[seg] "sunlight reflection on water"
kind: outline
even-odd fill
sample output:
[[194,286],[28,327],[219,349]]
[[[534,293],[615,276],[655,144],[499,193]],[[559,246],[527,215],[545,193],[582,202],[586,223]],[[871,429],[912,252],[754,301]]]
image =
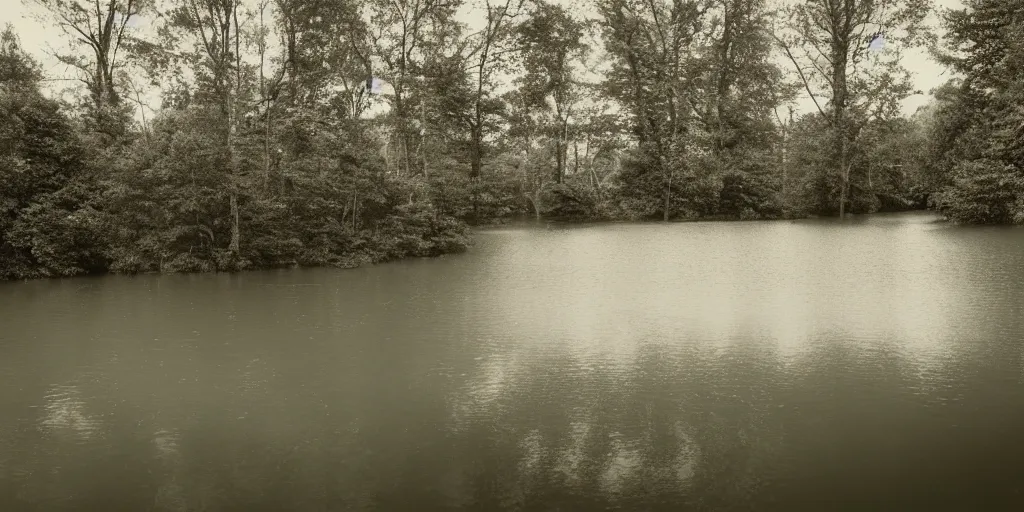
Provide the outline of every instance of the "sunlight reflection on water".
[[1024,288],[1024,231],[952,228],[925,222],[926,216],[901,214],[845,223],[828,221],[611,225],[545,230],[510,228],[481,231],[470,253],[346,271],[294,270],[229,275],[116,277],[0,284],[0,463],[0,510],[88,509],[98,503],[111,510],[416,510],[446,509],[678,510],[834,510],[832,502],[872,511],[877,503],[948,506],[974,495],[963,509],[994,510],[1014,499],[1014,468],[1024,456],[1024,443],[1013,432],[1024,429]]

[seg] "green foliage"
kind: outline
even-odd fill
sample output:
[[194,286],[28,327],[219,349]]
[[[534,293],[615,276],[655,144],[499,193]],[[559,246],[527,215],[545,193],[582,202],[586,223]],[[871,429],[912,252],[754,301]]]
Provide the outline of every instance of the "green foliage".
[[439,213],[473,224],[481,224],[499,222],[527,213],[528,206],[518,183],[509,174],[485,173],[478,178],[470,178],[464,173],[444,172],[432,174],[430,182],[432,201]]
[[947,188],[933,199],[934,205],[949,218],[957,223],[980,224],[995,224],[1024,223],[1024,203],[1021,199],[1024,195],[1024,182],[1016,168],[991,160],[975,160],[960,164],[955,172],[957,176],[952,186]]
[[603,209],[598,195],[593,188],[577,180],[572,180],[561,184],[554,184],[543,190],[541,197],[542,213],[545,217],[561,220],[575,221],[584,220],[603,220],[607,214]]
[[[913,92],[899,52],[870,53],[857,37],[872,23],[887,24],[889,44],[917,45],[931,40],[923,25],[928,1],[811,0],[796,6],[786,36],[776,32],[777,15],[764,0],[598,1],[596,23],[587,24],[559,6],[545,2],[489,4],[482,28],[455,22],[456,3],[428,2],[402,7],[380,0],[363,3],[278,0],[248,11],[238,0],[162,1],[154,40],[137,37],[80,14],[110,5],[126,19],[153,5],[107,0],[56,19],[63,30],[92,29],[112,36],[81,45],[94,54],[64,56],[65,62],[87,72],[88,98],[67,108],[40,93],[42,74],[9,29],[0,36],[0,278],[66,276],[97,272],[200,272],[309,265],[348,267],[406,257],[428,257],[467,249],[469,226],[529,217],[579,221],[606,219],[768,219],[803,215],[895,211],[932,205],[957,223],[1024,223],[1024,9],[1012,0],[969,0],[967,10],[949,12],[950,53],[942,58],[964,76],[935,91],[936,101],[907,120],[899,114],[901,101]],[[801,67],[798,86],[824,93],[817,112],[784,123],[776,111],[793,100],[794,90],[772,58],[771,36]],[[149,79],[165,85],[163,108],[135,126],[129,104],[128,62],[142,67]],[[395,93],[381,99],[365,89],[367,75],[388,79]],[[592,60],[587,29],[598,28],[604,53]],[[601,83],[584,83],[580,78],[601,70]],[[72,3],[45,2],[56,15]],[[367,115],[371,106],[390,106],[382,115]]]
[[662,186],[661,178],[655,171],[657,163],[649,154],[638,152],[623,160],[622,168],[615,181],[616,208],[624,218],[632,220],[645,220],[657,218],[663,207],[661,196]]
[[395,211],[376,226],[377,233],[370,250],[374,261],[384,261],[412,256],[417,257],[438,256],[445,253],[460,252],[466,249],[469,243],[466,225],[450,217],[438,215],[435,209],[429,205],[421,203],[411,203],[396,207]]
[[129,152],[144,156],[138,161],[127,161],[125,165],[111,169],[111,183],[106,198],[106,208],[117,228],[112,237],[112,268],[121,271],[154,271],[177,272],[206,271],[216,268],[215,255],[220,241],[228,237],[225,209],[228,203],[223,191],[225,177],[218,167],[218,149],[216,143],[216,111],[200,107],[193,107],[183,111],[170,111],[154,122],[154,132],[151,141],[140,140]]
[[522,79],[522,90],[530,106],[538,108],[546,108],[548,96],[554,96],[555,103],[564,104],[570,100],[569,96],[572,92],[575,79],[573,75],[572,62],[585,54],[587,48],[584,42],[584,28],[582,23],[572,18],[566,9],[558,5],[538,1],[533,12],[518,28],[516,35],[523,46],[522,60],[525,73]]
[[76,275],[101,269],[105,264],[101,242],[104,229],[102,217],[92,204],[99,194],[95,178],[86,168],[84,148],[71,122],[61,111],[58,102],[43,97],[38,88],[37,65],[18,48],[12,33],[8,30],[0,39],[0,70],[3,80],[0,86],[0,278],[17,278]]
[[[859,140],[869,123],[889,121],[900,116],[901,102],[913,93],[910,73],[904,66],[902,49],[927,46],[934,38],[925,22],[932,8],[930,0],[808,0],[791,4],[783,9],[786,29],[775,37],[794,69],[801,83],[813,99],[818,114],[829,122],[823,128],[830,134],[828,163],[835,169],[831,173],[822,169],[811,189],[816,189],[807,205],[814,210],[825,213],[837,210],[841,216],[848,210],[854,213],[875,211],[878,202],[870,184],[859,183],[856,174],[858,151],[869,144]],[[877,30],[883,31],[886,43],[897,48],[874,52],[868,48]],[[838,194],[833,194],[832,173],[838,177]]]
[[[323,108],[295,108],[276,112],[278,121],[270,139],[260,123],[242,122],[234,143],[237,174],[227,173],[223,141],[223,111],[217,103],[193,102],[180,108],[165,108],[152,123],[152,131],[146,137],[97,137],[98,119],[86,117],[79,128],[69,120],[56,102],[44,98],[39,92],[30,65],[10,44],[0,60],[7,77],[0,99],[0,278],[64,276],[95,272],[198,272],[297,265],[353,266],[411,256],[431,256],[464,250],[469,243],[466,223],[431,206],[432,189],[422,179],[388,173],[371,149],[372,143],[351,121],[339,121]],[[238,190],[239,224],[244,235],[240,253],[231,252],[232,223],[229,191]],[[491,199],[491,211],[508,202],[508,196]],[[501,183],[490,183],[486,190],[498,190]],[[474,196],[487,195],[469,186]]]
[[[926,163],[928,150],[928,128],[921,119],[912,120],[896,118],[874,120],[865,124],[858,136],[858,143],[850,152],[849,190],[847,210],[852,213],[870,213],[878,211],[901,211],[926,207],[925,195],[931,181]],[[816,114],[801,117],[790,127],[791,137],[787,143],[788,159],[785,201],[787,205],[812,214],[829,215],[837,213],[842,181],[839,172],[833,165],[827,121]]]
[[[662,164],[653,158],[650,152],[637,152],[623,161],[622,171],[618,175],[616,181],[617,210],[626,218],[652,220],[656,218],[664,218],[666,189],[669,196],[668,219],[690,219],[715,216],[718,212],[723,182],[712,161],[699,158],[672,161]],[[666,183],[665,174],[671,175],[671,183]]]
[[12,25],[8,23],[0,34],[0,85],[6,92],[17,89],[26,90],[32,90],[37,87],[42,77],[42,72],[39,64],[30,57],[21,49],[19,40]]
[[[34,261],[37,274],[45,276],[70,276],[98,272],[105,269],[107,264],[104,248],[100,244],[106,236],[106,227],[102,213],[93,208],[94,198],[98,197],[99,188],[85,179],[80,178],[69,183],[56,192],[38,197],[32,205],[22,210],[17,222],[12,225],[7,235],[11,245],[29,250]],[[16,277],[28,277],[30,274]]]
[[950,52],[943,60],[965,76],[962,81],[949,83],[938,95],[931,125],[932,141],[930,156],[931,172],[937,185],[946,185],[932,202],[950,220],[963,223],[1024,223],[1024,130],[1024,111],[1020,108],[1024,95],[1024,7],[1012,0],[974,0],[966,2],[967,8],[948,12],[946,18]]
[[734,172],[724,176],[719,197],[718,214],[745,220],[771,218],[777,218],[783,214],[782,205],[774,185],[769,178],[754,173]]

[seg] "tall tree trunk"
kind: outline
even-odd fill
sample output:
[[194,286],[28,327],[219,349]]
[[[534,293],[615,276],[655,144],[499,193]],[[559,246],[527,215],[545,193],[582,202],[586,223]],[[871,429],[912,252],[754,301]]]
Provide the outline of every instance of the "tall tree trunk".
[[[227,20],[224,41],[227,46],[231,29],[229,23],[233,22],[234,27],[234,43],[235,73],[234,80],[228,83],[226,100],[228,128],[227,147],[229,158],[231,184],[229,190],[230,199],[231,235],[229,251],[236,259],[239,255],[240,249],[239,207],[238,203],[239,187],[239,165],[235,142],[237,126],[237,118],[235,108],[235,95],[241,83],[241,61],[239,25],[237,15],[238,3],[234,2],[231,8],[231,19]],[[229,49],[224,55],[232,55]]]
[[574,139],[573,144],[573,152],[574,160],[573,171],[574,175],[578,174],[580,165],[580,157],[578,147],[578,141]]
[[561,137],[556,139],[555,146],[556,159],[555,182],[558,184],[562,184],[564,175],[564,159],[565,151],[563,147]]
[[790,106],[788,121],[783,122],[781,118],[779,118],[781,128],[780,132],[782,137],[781,144],[781,190],[783,198],[786,198],[787,184],[788,150],[788,146],[790,142],[790,133],[793,122],[793,110]]
[[271,101],[269,98],[269,89],[264,71],[264,67],[266,59],[266,33],[262,31],[265,27],[264,17],[267,6],[267,0],[264,0],[260,5],[260,35],[259,46],[260,62],[259,75],[261,100],[265,102],[264,123],[264,155],[263,184],[264,192],[268,188],[271,165],[270,136],[270,111]]
[[297,29],[292,18],[293,15],[289,6],[289,12],[285,14],[286,43],[287,45],[285,66],[288,76],[289,98],[293,105],[298,103],[298,79],[297,40]]
[[[831,44],[832,72],[833,113],[833,126],[835,133],[834,148],[838,155],[837,162],[841,180],[840,187],[840,194],[839,215],[841,219],[845,216],[849,190],[849,137],[847,123],[847,99],[848,95],[847,74],[846,70],[850,44],[849,37],[849,31],[840,30],[835,36]],[[840,9],[834,9],[833,14],[832,27],[842,27],[849,22],[849,14]]]
[[429,175],[426,150],[426,138],[427,130],[425,110],[425,104],[422,98],[420,104],[421,109],[420,142],[419,140],[418,148],[421,158],[422,171],[424,177],[429,179]]
[[718,63],[719,67],[717,79],[717,94],[715,99],[716,115],[716,132],[714,149],[720,155],[725,149],[725,135],[726,101],[732,85],[731,64],[731,50],[733,42],[733,33],[735,20],[738,15],[734,12],[735,6],[730,3],[726,3],[723,21],[723,32],[719,47]]
[[564,183],[567,166],[568,154],[568,135],[569,113],[563,111],[563,101],[560,101],[556,93],[555,98],[556,114],[560,124],[556,138],[556,183],[560,184]]
[[271,133],[271,123],[270,106],[268,101],[265,115],[264,138],[264,169],[263,184],[264,188],[268,187],[270,182],[271,162],[271,149],[270,145]]
[[839,149],[839,166],[841,182],[840,183],[840,194],[839,217],[844,219],[849,199],[849,173],[851,164],[849,154],[849,141],[846,132],[846,117],[844,111],[838,116],[836,128],[839,139],[838,143]]
[[411,168],[412,158],[410,148],[410,138],[407,130],[402,130],[401,139],[403,157],[405,168],[404,172],[406,176],[410,176],[412,167]]
[[664,196],[663,219],[666,222],[670,220],[671,200],[671,190],[673,174],[665,161],[664,157],[660,157],[660,161],[666,176],[664,191],[663,192]]
[[411,170],[411,159],[408,128],[406,107],[404,99],[404,87],[400,86],[396,86],[395,99],[395,109],[398,149],[401,153],[400,158],[406,175],[409,175]]
[[671,189],[669,185],[666,185],[664,192],[663,220],[663,221],[668,222],[669,220],[669,216],[671,193]]
[[231,226],[231,236],[228,250],[236,257],[240,246],[239,214],[238,201],[238,159],[235,146],[236,122],[233,110],[233,95],[227,87],[223,97],[226,126],[224,143],[229,167],[229,184],[228,188],[230,208]]
[[230,196],[230,204],[232,219],[231,242],[230,240],[229,250],[233,255],[238,256],[240,249],[239,212],[237,187],[234,187]]
[[227,150],[229,158],[230,172],[229,200],[230,204],[231,228],[231,236],[229,250],[233,255],[237,256],[240,248],[240,238],[238,194],[238,158],[234,142],[236,130],[234,116],[229,116],[229,133],[227,139]]
[[[111,58],[112,47],[115,42],[115,37],[120,40],[120,35],[116,34],[115,15],[116,0],[108,0],[107,12],[100,17],[100,8],[99,3],[96,4],[97,12],[98,32],[96,36],[96,72],[98,95],[97,102],[99,107],[108,106],[118,106],[119,100],[114,84],[113,76],[114,68]],[[100,24],[100,19],[104,20]]]
[[845,212],[847,200],[848,186],[848,180],[847,173],[845,165],[841,170],[842,175],[841,180],[841,184],[839,208],[839,215],[840,219],[845,218]]
[[478,124],[474,124],[471,128],[471,149],[470,147],[471,167],[469,177],[473,179],[479,178],[481,174],[483,154],[482,127]]

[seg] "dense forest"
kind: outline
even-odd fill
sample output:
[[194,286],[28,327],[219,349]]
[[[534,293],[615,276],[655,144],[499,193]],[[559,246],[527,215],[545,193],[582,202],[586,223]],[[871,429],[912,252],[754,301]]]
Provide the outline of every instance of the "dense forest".
[[[965,10],[938,11],[929,0],[809,0],[779,4],[764,0],[588,0],[577,10],[546,0],[25,0],[39,13],[40,23],[66,43],[54,56],[77,73],[78,94],[52,94],[53,80],[25,50],[11,25],[0,37],[0,280],[106,272],[187,272],[306,265],[350,266],[411,256],[430,256],[463,250],[469,243],[469,226],[525,218],[577,221],[618,220],[768,219],[932,208],[958,223],[1024,223],[1024,5],[1018,0],[967,0]],[[928,105],[907,117],[901,104],[915,92],[905,61],[908,49],[927,49],[953,72]],[[812,100],[808,112],[793,110],[800,98]]]

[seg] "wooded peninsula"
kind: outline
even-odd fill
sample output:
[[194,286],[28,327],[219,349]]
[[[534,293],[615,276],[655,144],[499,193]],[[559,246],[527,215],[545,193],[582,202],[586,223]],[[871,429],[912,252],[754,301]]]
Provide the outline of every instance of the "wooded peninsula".
[[[72,276],[92,273],[193,272],[300,266],[350,267],[414,256],[434,256],[466,249],[471,227],[523,218],[571,221],[741,219],[777,219],[933,208],[952,223],[1024,225],[1024,4],[1018,0],[965,0],[962,10],[939,10],[930,0],[588,0],[578,5],[542,0],[26,0],[39,14],[41,26],[62,38],[54,57],[78,74],[73,88],[53,94],[53,79],[25,49],[11,24],[0,36],[0,279]],[[928,104],[907,116],[901,105],[915,92],[905,53],[925,48],[951,72]],[[794,109],[802,97],[810,109]]]

